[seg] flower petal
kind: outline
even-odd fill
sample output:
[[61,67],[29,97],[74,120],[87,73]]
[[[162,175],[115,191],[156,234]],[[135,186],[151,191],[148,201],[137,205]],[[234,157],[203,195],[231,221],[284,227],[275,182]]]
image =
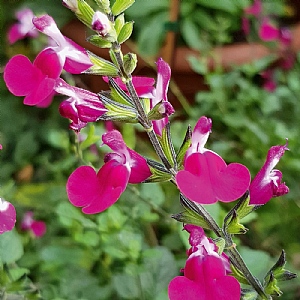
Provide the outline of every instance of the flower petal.
[[42,71],[43,74],[48,76],[48,77],[56,79],[60,76],[62,69],[59,59],[55,51],[50,48],[46,48],[38,54],[38,55],[32,64]]
[[201,299],[205,300],[208,298],[204,298],[203,291],[200,286],[196,283],[183,276],[178,276],[174,278],[173,278],[169,285],[168,290],[168,295],[170,300],[197,300]]
[[13,95],[18,96],[25,96],[37,87],[43,78],[43,74],[37,67],[33,66],[29,59],[23,55],[16,55],[9,60],[5,67],[4,72],[4,80],[9,90]]
[[46,79],[42,80],[37,89],[32,91],[30,94],[25,97],[23,103],[26,105],[31,105],[31,106],[39,104],[46,100],[46,99],[49,100],[48,97],[53,94],[56,82],[54,79],[48,78],[44,78]]
[[111,160],[104,165],[99,171],[97,176],[93,168],[86,166],[78,167],[70,176],[67,182],[67,191],[70,202],[77,207],[83,207],[82,211],[87,214],[94,214],[105,210],[117,201],[121,194],[125,189],[127,185],[129,176],[129,172],[126,167],[113,160]]
[[185,170],[179,171],[176,177],[176,181],[179,188],[182,193],[191,200],[203,204],[211,204],[216,202],[219,200],[225,202],[233,201],[240,197],[245,193],[249,186],[250,180],[250,174],[248,169],[244,165],[234,163],[227,166],[226,165],[222,158],[212,151],[207,151],[202,154],[200,153],[194,153],[187,157],[185,163]]

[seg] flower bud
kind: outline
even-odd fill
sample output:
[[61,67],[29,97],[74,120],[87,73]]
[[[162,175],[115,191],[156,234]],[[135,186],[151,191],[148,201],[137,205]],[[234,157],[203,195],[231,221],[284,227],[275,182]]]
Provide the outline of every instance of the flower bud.
[[107,15],[99,11],[96,11],[93,16],[92,23],[92,29],[98,32],[101,36],[105,37],[109,32],[111,28],[111,25],[109,20],[108,19]]
[[124,69],[127,74],[131,74],[135,69],[137,64],[137,54],[127,53],[123,58]]
[[62,3],[63,5],[75,13],[78,13],[79,11],[78,7],[78,3],[77,0],[63,0]]
[[161,101],[155,105],[151,110],[148,115],[149,120],[159,120],[163,118],[167,117],[173,114],[175,111],[173,107],[169,102],[165,101]]

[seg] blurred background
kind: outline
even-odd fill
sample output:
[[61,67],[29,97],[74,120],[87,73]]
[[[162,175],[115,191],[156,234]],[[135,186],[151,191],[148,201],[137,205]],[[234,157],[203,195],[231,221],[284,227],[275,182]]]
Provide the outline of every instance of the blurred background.
[[[285,1],[281,0],[263,1],[261,11],[256,15],[251,10],[253,2],[249,0],[231,1],[217,0],[150,0],[138,0],[125,14],[126,21],[134,20],[134,35],[123,47],[123,52],[137,52],[139,61],[134,75],[156,76],[155,60],[161,56],[172,66],[172,77],[168,97],[176,109],[171,125],[175,148],[180,147],[188,125],[194,126],[200,116],[205,115],[213,119],[213,129],[207,147],[221,155],[227,163],[240,162],[248,167],[253,178],[263,164],[270,146],[287,143],[289,148],[277,166],[291,191],[283,197],[274,199],[247,218],[248,233],[235,238],[240,250],[253,273],[261,279],[278,258],[283,248],[287,254],[287,269],[299,274],[300,266],[300,98],[300,9],[299,1]],[[100,148],[101,136],[105,131],[104,123],[89,125],[77,136],[68,129],[68,121],[59,115],[58,107],[63,98],[58,96],[48,108],[29,107],[22,104],[23,99],[9,93],[1,75],[0,84],[0,142],[3,146],[0,155],[0,196],[16,206],[18,219],[14,230],[0,237],[0,293],[9,299],[82,299],[128,299],[167,300],[167,285],[185,264],[188,237],[182,230],[182,225],[169,217],[181,211],[178,192],[170,183],[129,186],[118,202],[100,215],[86,216],[69,203],[65,190],[66,180],[74,169],[85,162],[90,162],[97,167],[101,167],[106,149]],[[53,17],[64,34],[100,56],[108,58],[108,51],[96,48],[85,41],[90,33],[59,0],[12,1],[0,1],[0,47],[1,74],[10,57],[22,53],[32,60],[48,43],[46,36],[21,39],[12,44],[8,42],[7,32],[17,21],[15,13],[22,8],[30,8],[35,15],[47,13]],[[129,147],[150,158],[157,159],[139,126],[113,124],[120,129]],[[99,77],[88,75],[73,76],[68,79],[78,86],[97,92],[108,89],[107,84]],[[34,220],[46,224],[47,232],[38,238],[31,229],[22,229],[22,221],[27,212],[32,212]],[[299,279],[282,284],[283,299],[300,299]],[[220,223],[229,209],[228,204],[217,204],[208,208]],[[273,33],[263,29],[267,21]]]

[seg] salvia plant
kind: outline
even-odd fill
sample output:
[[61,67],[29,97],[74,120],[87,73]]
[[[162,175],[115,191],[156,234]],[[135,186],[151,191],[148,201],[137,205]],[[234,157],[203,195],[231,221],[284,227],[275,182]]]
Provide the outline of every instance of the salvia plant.
[[[89,123],[105,121],[117,121],[121,123],[138,124],[146,133],[157,156],[156,160],[146,157],[127,146],[120,132],[116,129],[109,130],[102,135],[102,143],[110,148],[111,152],[105,155],[102,167],[98,171],[90,165],[83,165],[74,170],[67,180],[66,188],[69,201],[76,207],[81,207],[83,214],[98,214],[109,208],[118,200],[129,184],[168,182],[177,187],[182,211],[173,213],[172,218],[183,224],[183,228],[189,235],[187,257],[180,276],[173,278],[169,284],[168,290],[169,300],[222,299],[271,299],[282,294],[280,287],[281,282],[295,278],[295,274],[285,269],[286,259],[284,250],[272,268],[266,271],[263,282],[259,280],[251,272],[241,256],[233,239],[236,235],[245,234],[248,230],[243,224],[243,219],[275,197],[286,194],[290,191],[282,179],[282,173],[275,167],[288,148],[288,141],[280,145],[272,146],[266,154],[266,160],[253,180],[247,167],[239,163],[227,164],[221,156],[205,147],[213,126],[211,118],[204,116],[200,116],[194,128],[188,127],[180,148],[175,150],[172,139],[170,117],[175,111],[167,96],[171,73],[169,65],[161,58],[157,60],[157,78],[139,77],[131,75],[137,66],[137,57],[135,53],[122,53],[122,44],[131,37],[134,22],[125,20],[124,13],[134,2],[134,0],[115,0],[112,6],[109,0],[95,0],[92,5],[83,0],[62,0],[63,5],[72,11],[81,22],[95,33],[86,39],[95,46],[109,49],[110,61],[82,48],[71,40],[62,35],[53,18],[48,15],[34,16],[29,9],[22,10],[17,16],[19,23],[9,30],[9,39],[11,43],[25,36],[37,36],[40,32],[50,38],[49,46],[42,50],[32,62],[25,55],[17,55],[11,58],[4,69],[4,81],[12,95],[24,97],[24,104],[29,106],[46,107],[50,105],[54,95],[59,94],[68,97],[59,105],[59,111],[62,116],[70,120],[70,128],[78,134]],[[97,94],[69,84],[66,76],[67,72],[73,74],[90,74],[102,76],[110,88]],[[0,198],[0,234],[13,229],[16,218],[16,212],[13,205]],[[220,201],[225,204],[233,202],[220,226],[205,207]],[[45,223],[33,220],[33,212],[28,212],[23,220],[22,228],[40,236],[45,232]],[[210,230],[216,238],[211,238],[206,235]]]

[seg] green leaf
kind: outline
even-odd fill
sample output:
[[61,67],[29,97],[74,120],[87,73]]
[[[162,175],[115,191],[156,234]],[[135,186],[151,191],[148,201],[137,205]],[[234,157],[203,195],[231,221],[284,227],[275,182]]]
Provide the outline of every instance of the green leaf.
[[101,138],[101,136],[99,136],[95,135],[95,126],[92,124],[90,124],[88,133],[87,137],[80,145],[80,149],[83,150],[98,142]]
[[5,264],[9,264],[15,262],[21,258],[24,252],[22,242],[20,237],[15,230],[14,230],[7,232],[0,235],[0,263]]
[[172,142],[170,130],[170,123],[169,123],[163,128],[162,133],[162,137],[158,136],[158,140],[159,140],[165,155],[171,165],[174,166],[176,160],[176,156],[174,148]]
[[92,35],[87,38],[87,41],[96,46],[100,48],[111,48],[112,44],[111,42],[104,40],[101,36],[97,35]]
[[9,271],[9,276],[12,281],[16,281],[18,280],[25,275],[30,273],[30,270],[25,268],[13,267],[15,268],[10,268]]
[[208,0],[210,1],[204,0],[197,0],[197,3],[202,6],[209,8],[217,9],[218,10],[222,10],[230,13],[234,13],[234,14],[239,12],[239,8],[237,4],[236,5],[237,1],[235,0]]
[[194,49],[199,50],[203,48],[203,42],[201,38],[201,31],[200,33],[199,28],[190,18],[186,18],[182,21],[181,26],[182,36],[188,46]]
[[133,22],[126,22],[120,31],[120,33],[118,35],[117,39],[120,44],[124,43],[125,41],[129,39],[133,31],[133,23],[135,22],[131,21]]
[[178,270],[174,256],[168,248],[162,247],[155,247],[157,248],[147,249],[143,252],[142,257],[143,267],[144,271],[140,275],[140,280],[143,291],[145,295],[145,299],[157,299],[157,296],[161,294],[166,288],[171,280],[178,274]]
[[147,159],[147,164],[148,164],[152,175],[144,181],[147,182],[160,182],[169,181],[172,177],[172,176],[168,170],[161,164],[153,160],[149,159]]
[[124,14],[120,14],[115,20],[114,27],[117,35],[119,35],[120,32],[125,23],[125,21]]
[[[135,107],[132,101],[132,100],[119,86],[112,78],[109,78],[109,84],[111,92],[110,93],[110,98],[119,103],[130,106],[134,108]],[[105,97],[105,94],[104,95]]]
[[183,165],[185,154],[188,148],[190,147],[191,143],[191,137],[192,133],[191,130],[191,126],[189,125],[186,132],[185,137],[179,150],[176,156],[177,166],[179,170]]
[[74,222],[74,221],[78,222],[85,228],[97,228],[97,226],[93,221],[89,219],[82,213],[76,208],[68,202],[66,200],[65,202],[61,202],[56,208],[56,212],[62,224],[68,227],[71,227]]
[[187,224],[191,224],[199,226],[206,229],[210,229],[210,227],[208,223],[201,215],[199,211],[199,209],[195,203],[189,200],[181,194],[180,195],[180,202],[183,207],[185,211],[175,215],[172,215],[172,219],[173,218],[180,222]]
[[107,97],[102,93],[100,93],[99,96],[104,105],[108,110],[105,114],[100,117],[99,120],[104,120],[121,121],[131,123],[137,123],[138,121],[138,115],[135,109],[130,106],[125,105],[120,103],[118,103]]
[[77,0],[79,13],[76,14],[76,15],[80,21],[81,21],[87,26],[91,28],[92,21],[94,13],[94,11],[87,2],[83,0],[79,0],[78,2]]
[[135,1],[136,0],[116,0],[111,9],[113,14],[114,15],[116,16],[120,14],[130,7]]
[[118,68],[112,63],[96,55],[89,51],[88,50],[88,55],[90,59],[93,64],[88,70],[84,71],[84,73],[89,74],[107,76],[117,76],[118,74]]
[[[165,23],[168,19],[168,12],[163,11],[158,13],[149,20],[145,20],[143,25],[138,36],[138,48],[141,54],[148,55],[153,55],[157,54],[163,43],[165,35]],[[146,1],[149,2],[151,1]]]

